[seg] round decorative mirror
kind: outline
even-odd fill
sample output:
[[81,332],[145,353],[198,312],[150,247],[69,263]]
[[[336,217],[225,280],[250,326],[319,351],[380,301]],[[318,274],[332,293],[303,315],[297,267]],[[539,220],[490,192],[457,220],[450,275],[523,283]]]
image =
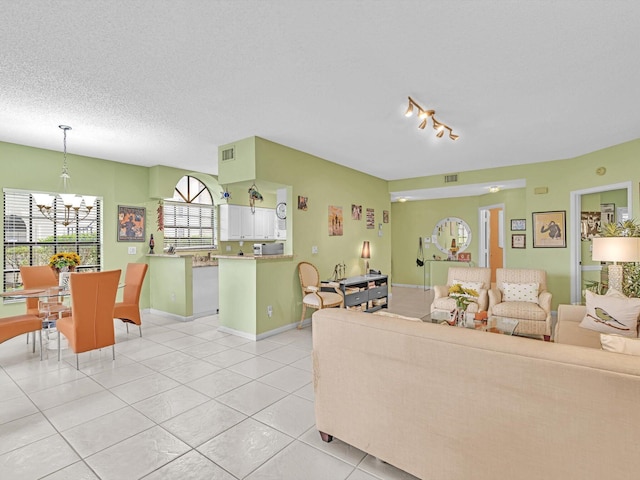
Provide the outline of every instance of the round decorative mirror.
[[463,252],[470,245],[472,236],[469,225],[462,219],[455,217],[448,217],[439,221],[434,228],[432,236],[438,249],[449,257],[454,256],[458,253]]

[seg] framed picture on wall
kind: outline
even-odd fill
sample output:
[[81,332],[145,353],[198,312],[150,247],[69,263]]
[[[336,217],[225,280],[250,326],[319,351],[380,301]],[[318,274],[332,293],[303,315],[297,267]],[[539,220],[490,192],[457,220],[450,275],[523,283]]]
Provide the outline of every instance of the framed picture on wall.
[[526,247],[526,234],[512,234],[512,248],[517,249],[525,249]]
[[547,212],[535,212],[532,214],[533,226],[533,248],[566,248],[566,211],[549,211]]
[[145,242],[146,207],[136,207],[124,206],[118,205],[118,233],[117,240],[123,242]]
[[526,229],[526,219],[511,219],[511,231],[525,231]]

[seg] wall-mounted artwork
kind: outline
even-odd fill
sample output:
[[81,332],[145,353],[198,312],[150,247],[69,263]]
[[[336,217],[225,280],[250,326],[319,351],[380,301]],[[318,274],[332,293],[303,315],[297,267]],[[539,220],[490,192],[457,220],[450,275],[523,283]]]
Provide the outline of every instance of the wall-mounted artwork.
[[532,214],[533,218],[533,248],[566,248],[566,211],[549,211],[547,212],[535,212]]
[[512,248],[517,249],[525,249],[526,247],[526,234],[512,234]]
[[581,240],[589,240],[592,238],[600,236],[601,212],[592,212],[582,211],[581,214]]
[[141,242],[145,242],[145,233],[146,211],[145,207],[136,207],[122,206],[118,205],[118,241]]
[[514,231],[525,231],[526,229],[526,220],[524,219],[511,219],[511,230]]
[[369,229],[374,229],[375,227],[375,220],[374,209],[370,208],[366,208],[366,228]]
[[385,210],[383,210],[383,223],[389,223],[389,211]]
[[303,196],[298,196],[298,209],[306,211],[307,209],[307,204],[308,198]]
[[343,210],[341,206],[329,206],[328,211],[328,224],[329,236],[343,236]]
[[361,220],[362,216],[362,205],[358,205],[352,204],[351,207],[352,215],[352,219],[355,220]]

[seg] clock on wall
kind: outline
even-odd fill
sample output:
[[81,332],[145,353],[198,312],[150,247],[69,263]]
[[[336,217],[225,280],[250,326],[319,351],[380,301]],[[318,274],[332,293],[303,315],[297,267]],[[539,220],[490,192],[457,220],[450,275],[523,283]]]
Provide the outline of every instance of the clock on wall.
[[276,214],[279,219],[286,219],[286,203],[282,202],[277,204],[276,209]]

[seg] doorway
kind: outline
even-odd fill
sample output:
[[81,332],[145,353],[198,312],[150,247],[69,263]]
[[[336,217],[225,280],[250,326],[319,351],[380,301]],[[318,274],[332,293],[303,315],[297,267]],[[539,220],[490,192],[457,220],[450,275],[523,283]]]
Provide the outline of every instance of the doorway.
[[479,215],[480,234],[479,243],[479,267],[491,267],[491,282],[495,284],[496,269],[504,267],[505,263],[504,232],[504,204],[498,204],[479,208]]
[[626,208],[626,214],[628,218],[633,218],[632,211],[632,182],[625,182],[616,184],[606,185],[580,190],[570,192],[570,206],[568,230],[569,236],[572,240],[569,245],[570,249],[571,302],[573,304],[582,304],[583,271],[601,270],[600,265],[584,266],[582,259],[584,254],[583,250],[581,217],[583,202],[583,196],[590,195],[596,193],[604,193],[616,190],[626,190],[627,203]]

